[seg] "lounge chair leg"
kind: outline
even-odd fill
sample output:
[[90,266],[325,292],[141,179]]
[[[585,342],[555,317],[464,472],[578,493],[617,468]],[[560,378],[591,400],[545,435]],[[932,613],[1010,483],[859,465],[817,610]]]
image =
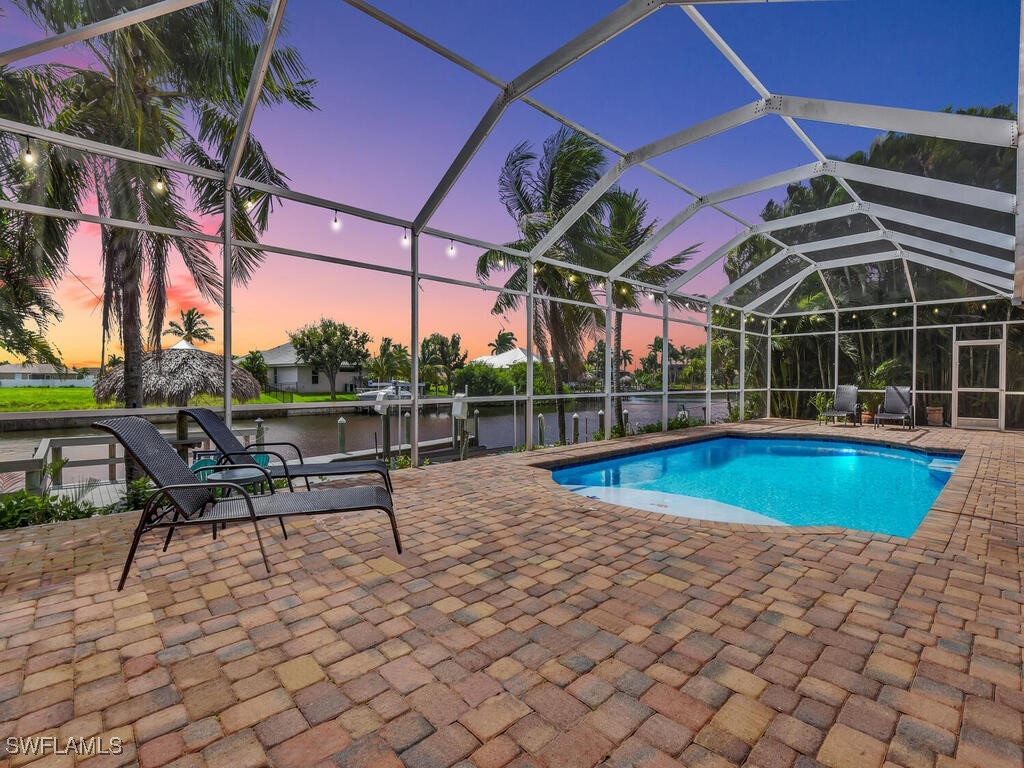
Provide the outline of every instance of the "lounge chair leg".
[[258,524],[258,520],[253,519],[253,523],[258,543],[266,570],[268,574],[271,572],[259,529]]
[[287,541],[288,535],[284,522],[283,517],[279,517],[279,521],[282,531],[284,537]]
[[398,530],[396,517],[393,511],[385,509],[383,511],[388,515],[393,533],[396,549],[398,554],[402,554],[403,549],[402,548],[399,532]]
[[164,543],[162,551],[166,552],[168,548],[175,529],[173,525],[169,529]]
[[393,494],[393,485],[389,473],[385,472],[386,473],[382,473],[382,477],[385,483],[387,489],[389,493]]
[[122,591],[128,575],[129,570],[131,565],[144,529],[145,517],[144,513],[134,533],[133,540],[118,584],[117,591]]

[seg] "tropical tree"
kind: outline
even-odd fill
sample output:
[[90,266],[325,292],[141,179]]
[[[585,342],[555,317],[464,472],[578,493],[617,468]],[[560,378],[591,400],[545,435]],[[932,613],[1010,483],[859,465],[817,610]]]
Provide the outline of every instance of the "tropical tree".
[[250,350],[238,363],[239,367],[248,372],[256,379],[264,390],[268,388],[269,384],[268,367],[261,351],[255,350]]
[[425,353],[422,358],[435,368],[443,376],[449,395],[452,394],[452,384],[454,372],[467,364],[468,352],[461,349],[461,336],[457,333],[448,338],[439,333],[432,333],[421,345],[421,352]]
[[366,364],[367,370],[374,379],[379,382],[404,378],[408,378],[411,366],[411,360],[408,347],[401,344],[395,344],[390,337],[383,337],[380,344],[377,355],[370,358]]
[[517,339],[514,332],[500,329],[494,341],[487,343],[491,351],[490,355],[496,355],[511,351],[516,348]]
[[343,368],[351,366],[362,366],[370,358],[367,346],[371,340],[370,336],[356,328],[323,317],[318,323],[309,325],[288,334],[298,359],[316,371],[323,372],[328,380],[332,402],[336,397],[336,376]]
[[421,338],[419,357],[419,379],[425,384],[429,391],[435,391],[444,378],[441,369],[439,359],[435,352],[431,337]]
[[[523,251],[531,251],[598,180],[606,161],[604,151],[591,139],[564,128],[546,139],[539,154],[526,142],[520,143],[507,156],[498,179],[499,198],[517,226],[519,237],[506,246]],[[481,254],[477,263],[477,277],[486,279],[496,272],[510,272],[492,309],[494,315],[503,315],[520,306],[532,269],[535,298],[533,309],[535,342],[543,360],[551,359],[550,371],[556,392],[564,392],[564,382],[582,368],[583,347],[604,321],[602,311],[551,300],[570,299],[596,304],[590,283],[563,267],[545,262],[531,263],[509,257],[504,251],[493,249]],[[597,245],[604,234],[603,217],[607,204],[603,196],[587,213],[576,221],[552,245],[546,255],[569,265],[592,265],[597,257]],[[565,441],[565,403],[561,398],[555,402],[560,440]]]
[[[606,236],[601,239],[601,271],[609,271],[633,253],[652,236],[658,225],[657,219],[648,219],[648,203],[640,197],[638,189],[628,192],[614,188],[608,195],[608,224]],[[654,250],[649,251],[624,272],[622,281],[616,281],[604,289],[611,292],[611,303],[618,310],[639,308],[642,292],[630,280],[662,286],[681,274],[681,268],[699,245],[693,245],[666,259],[654,262]],[[628,350],[628,362],[624,357],[622,342],[623,312],[617,311],[613,314],[612,349],[613,391],[621,391],[621,378],[618,374],[624,364],[633,364],[632,352]],[[615,397],[613,407],[619,429],[624,429],[623,398]],[[682,300],[672,299],[673,304],[681,306]],[[655,300],[662,301],[664,296],[655,294]]]
[[172,319],[168,324],[168,329],[164,331],[163,335],[170,335],[178,337],[185,342],[192,343],[196,342],[207,343],[214,341],[212,328],[201,312],[196,307],[192,307],[187,310],[180,310],[180,322]]
[[111,352],[107,357],[105,364],[105,366],[109,368],[118,366],[124,362],[124,358]]
[[[69,237],[76,224],[70,220],[24,214],[3,208],[0,212],[0,347],[25,360],[60,364],[60,353],[45,337],[49,324],[61,319],[62,313],[52,293],[67,261]],[[75,161],[77,153],[58,146],[33,141],[6,132],[0,136],[0,199],[61,209],[75,209],[81,196],[84,183],[80,167]],[[55,128],[51,120],[59,80],[48,67],[15,71],[0,66],[0,115],[20,122]]]
[[[161,157],[175,157],[216,172],[223,172],[238,129],[239,116],[267,18],[267,7],[260,3],[206,2],[84,41],[94,60],[86,66],[36,66],[29,71],[51,71],[60,81],[52,119],[63,132]],[[199,240],[104,226],[101,232],[103,287],[102,325],[104,342],[116,327],[124,349],[126,404],[137,407],[142,401],[143,293],[149,345],[159,350],[167,298],[168,267],[177,252],[202,296],[216,303],[221,300],[221,282],[213,257]],[[223,223],[226,194],[220,180],[191,177],[182,180],[153,166],[83,154],[77,168],[90,187],[81,190],[75,207],[81,207],[85,191],[95,194],[101,215],[197,233],[201,230],[197,216],[212,216]],[[297,50],[280,42],[274,47],[260,99],[261,105],[287,103],[311,109],[310,81]],[[14,0],[16,5],[49,34],[60,34],[109,17],[121,10],[122,3],[107,0],[76,4],[54,0]],[[251,193],[236,186],[232,191],[232,231],[240,241],[254,241],[266,226],[272,202],[268,195]],[[285,186],[285,178],[251,134],[243,144],[240,175],[266,184]],[[234,277],[245,284],[261,260],[260,252],[235,246],[231,254]]]

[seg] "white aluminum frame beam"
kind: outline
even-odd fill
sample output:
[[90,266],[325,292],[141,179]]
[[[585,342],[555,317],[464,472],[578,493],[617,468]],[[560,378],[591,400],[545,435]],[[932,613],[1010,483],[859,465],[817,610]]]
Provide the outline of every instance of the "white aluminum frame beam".
[[249,81],[245,98],[240,113],[235,135],[230,149],[225,168],[225,186],[229,191],[233,188],[256,108],[262,93],[266,75],[281,26],[288,0],[272,0],[263,37],[260,44]]
[[[1005,210],[1005,206],[1013,204],[1013,195],[961,184],[913,176],[904,173],[832,161],[825,161],[802,166],[731,187],[705,196],[687,209],[688,215],[680,221],[679,215],[662,226],[637,252],[662,239],[697,211],[689,211],[695,206],[704,207],[713,202],[722,202],[824,175],[839,176],[909,191],[923,195],[961,202],[976,201],[972,204],[996,210]],[[721,255],[713,259],[715,251],[666,287],[668,291],[675,291],[711,266]],[[809,244],[802,244],[793,250],[806,249]],[[836,171],[841,167],[842,173]]]
[[[803,253],[836,249],[878,241],[887,241],[891,243],[929,251],[932,259],[946,263],[944,270],[950,273],[968,265],[949,261],[973,263],[982,269],[1000,273],[1012,273],[1013,265],[1009,261],[935,242],[927,239],[892,231],[873,231],[800,244]],[[796,254],[790,249],[784,249],[764,261],[756,267],[725,286],[709,299],[714,303],[732,295],[743,286],[762,274],[779,265],[787,258]],[[833,259],[816,262],[821,270],[833,269]],[[864,259],[863,263],[885,260],[874,258],[882,254],[863,254],[860,258]],[[913,261],[910,257],[919,255],[901,251],[902,257]],[[913,293],[913,284],[908,272],[907,281]],[[991,274],[991,279],[998,280],[998,274]],[[828,289],[824,276],[823,281]]]
[[75,43],[80,42],[136,24],[146,22],[164,15],[202,3],[207,0],[164,0],[138,9],[117,14],[107,19],[92,23],[79,28],[47,37],[41,40],[11,49],[0,53],[0,67],[5,66],[17,61]]
[[1016,121],[979,116],[863,104],[786,95],[773,94],[769,101],[768,110],[784,116],[818,122],[876,129],[1002,147],[1017,147]]
[[[705,139],[754,120],[762,115],[762,102],[752,102],[650,143],[628,154],[613,165],[551,229],[531,251],[531,258],[535,259],[545,253],[567,232],[569,228],[585,215],[607,190],[632,166]],[[615,276],[621,275],[647,253],[632,261],[632,254],[616,267]]]
[[415,218],[414,231],[421,231],[442,203],[509,105],[613,38],[649,16],[661,7],[661,0],[630,0],[532,66],[508,83],[485,113]]
[[34,138],[44,142],[92,154],[160,168],[169,171],[177,172],[204,178],[219,180],[223,178],[222,172],[182,163],[169,158],[164,158],[87,139],[46,129],[0,117],[0,131]]
[[[1015,208],[1015,268],[1012,301],[1013,305],[1020,305],[1024,296],[1024,206],[1017,204]],[[1018,138],[1024,131],[1024,83],[1024,0],[1021,0],[1019,11],[1018,86],[1017,113],[1017,126]],[[1024,158],[1018,146],[1016,162],[1016,190],[1018,195],[1024,196]]]
[[[769,301],[788,290],[793,290],[808,277],[819,269],[831,269],[862,264],[865,257],[858,256],[843,258],[808,266],[785,280],[773,288],[760,295],[753,301],[741,307],[742,311],[746,312]],[[874,262],[879,262],[895,260],[901,258],[901,254],[895,251],[871,255]]]
[[1006,213],[1014,213],[1016,201],[1015,195],[994,190],[910,174],[833,160],[829,160],[827,174],[845,179],[974,206]]

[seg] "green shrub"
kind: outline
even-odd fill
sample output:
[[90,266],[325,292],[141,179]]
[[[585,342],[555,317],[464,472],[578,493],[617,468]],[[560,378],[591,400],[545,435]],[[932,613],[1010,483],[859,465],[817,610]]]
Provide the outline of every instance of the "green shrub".
[[484,363],[471,363],[455,371],[453,378],[453,388],[458,392],[468,391],[470,396],[487,396],[510,395],[513,390],[513,378],[507,369],[494,368]]
[[81,500],[66,496],[36,496],[23,490],[0,498],[0,529],[8,529],[90,517],[107,512]]

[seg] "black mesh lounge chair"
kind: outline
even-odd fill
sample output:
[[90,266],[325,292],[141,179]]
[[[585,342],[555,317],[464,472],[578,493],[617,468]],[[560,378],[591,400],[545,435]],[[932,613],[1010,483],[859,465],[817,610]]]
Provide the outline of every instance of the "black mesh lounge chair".
[[[212,525],[214,538],[219,523],[252,521],[266,569],[270,571],[258,524],[261,520],[278,518],[287,539],[282,517],[374,509],[378,509],[388,514],[398,554],[403,552],[389,491],[378,485],[313,490],[300,493],[273,493],[272,482],[270,495],[252,496],[238,484],[223,482],[200,483],[174,449],[152,425],[141,417],[129,416],[95,422],[92,427],[111,433],[120,441],[127,452],[157,484],[157,490],[147,501],[136,529],[118,586],[118,591],[122,590],[142,534],[155,529],[168,529],[163,550],[168,547],[175,528],[182,525]],[[221,499],[216,499],[213,492],[218,487],[237,494]]]
[[839,385],[836,389],[832,409],[822,413],[821,417],[826,424],[830,418],[834,422],[840,418],[857,426],[861,425],[861,413],[857,402],[858,388],[854,385]]
[[885,390],[883,403],[874,416],[873,422],[876,429],[881,422],[896,422],[912,430],[913,426],[911,390],[909,386],[905,387],[887,386]]
[[[394,492],[387,464],[379,460],[364,460],[305,463],[300,449],[291,442],[276,442],[262,443],[245,446],[216,413],[207,408],[190,408],[181,410],[206,433],[220,452],[224,463],[252,465],[256,463],[253,454],[265,454],[279,459],[280,463],[265,466],[273,479],[285,478],[292,489],[292,480],[303,479],[309,488],[309,478],[324,476],[341,476],[363,474],[377,474],[381,476],[389,492]],[[292,448],[298,456],[299,464],[288,464],[281,453],[266,450],[267,446]]]

